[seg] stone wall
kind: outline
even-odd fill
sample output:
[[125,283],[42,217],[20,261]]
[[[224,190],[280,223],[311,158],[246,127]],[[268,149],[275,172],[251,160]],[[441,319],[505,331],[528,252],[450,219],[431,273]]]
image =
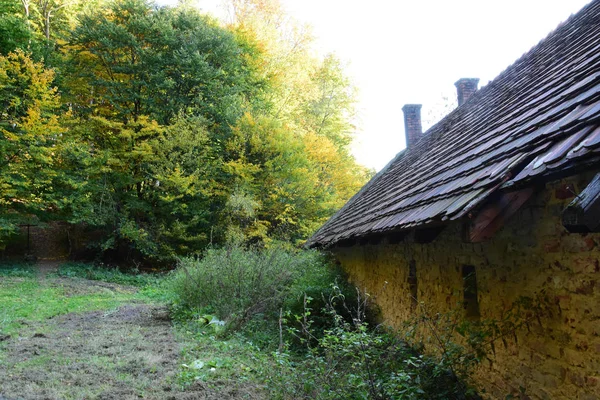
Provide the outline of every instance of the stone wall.
[[555,312],[515,332],[496,345],[488,360],[480,364],[473,378],[480,389],[485,389],[484,397],[502,399],[509,394],[516,394],[524,390],[529,399],[565,399],[598,400],[600,394],[600,234],[570,234],[561,225],[561,212],[572,199],[568,185],[577,193],[584,189],[593,176],[589,175],[551,183],[527,203],[491,240],[479,244],[465,243],[462,239],[462,227],[460,223],[451,224],[431,243],[419,244],[409,237],[397,244],[379,244],[332,249],[334,253],[355,284],[369,292],[381,308],[384,322],[399,329],[415,310],[410,294],[414,279],[409,279],[409,264],[415,264],[418,301],[440,312],[456,310],[464,298],[463,266],[473,266],[476,273],[477,296],[480,319],[500,319],[518,299],[546,294]]

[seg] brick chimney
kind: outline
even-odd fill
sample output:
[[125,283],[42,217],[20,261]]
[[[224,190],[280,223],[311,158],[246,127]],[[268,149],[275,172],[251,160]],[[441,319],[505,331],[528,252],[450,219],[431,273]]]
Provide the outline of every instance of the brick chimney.
[[407,104],[403,106],[402,110],[404,114],[405,129],[406,141],[406,147],[409,148],[419,139],[422,134],[421,115],[421,109],[422,105],[418,104]]
[[457,90],[458,102],[458,106],[460,106],[468,100],[468,98],[478,90],[478,86],[479,78],[460,78],[455,84]]

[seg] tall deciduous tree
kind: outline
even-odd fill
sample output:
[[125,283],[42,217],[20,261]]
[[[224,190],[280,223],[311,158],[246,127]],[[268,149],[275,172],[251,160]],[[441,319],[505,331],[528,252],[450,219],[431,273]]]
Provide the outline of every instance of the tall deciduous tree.
[[21,0],[24,2],[35,4],[39,17],[39,25],[45,38],[48,47],[52,40],[65,35],[65,31],[74,26],[74,22],[75,12],[79,7],[80,0]]
[[14,232],[16,223],[26,215],[46,214],[53,203],[54,193],[52,185],[55,175],[53,166],[57,142],[63,131],[59,124],[56,112],[59,106],[59,97],[56,89],[52,85],[54,75],[53,71],[44,68],[42,64],[36,63],[20,49],[6,56],[0,56],[0,210],[0,245],[6,236]]
[[34,32],[31,26],[29,6],[29,0],[24,0],[18,2],[14,0],[0,0],[0,54],[5,55],[17,49],[29,50],[36,45]]
[[[0,237],[14,229],[17,219],[31,214],[50,215],[105,234],[95,242],[99,251],[116,254],[119,258],[138,257],[159,262],[202,249],[207,243],[228,240],[268,243],[272,238],[301,242],[341,206],[364,182],[368,173],[355,163],[349,151],[353,128],[354,92],[336,57],[317,58],[312,52],[309,32],[286,17],[276,0],[233,0],[235,20],[227,29],[185,4],[172,8],[161,8],[146,0],[116,0],[106,7],[89,7],[90,1],[73,0],[0,0],[0,14],[14,16],[13,20],[0,19],[0,30],[11,31],[10,40],[0,36],[0,53],[21,48],[31,55],[18,51],[0,59],[0,203],[5,211],[0,219]],[[54,73],[31,59],[56,66],[63,107],[59,109],[58,91],[52,87]]]
[[[230,0],[233,16],[231,29],[240,36],[255,42],[261,51],[260,58],[270,83],[268,95],[271,107],[252,118],[242,118],[237,125],[237,140],[245,138],[246,144],[241,147],[252,151],[241,152],[236,165],[238,172],[243,164],[253,171],[250,181],[259,191],[244,190],[246,197],[256,201],[257,217],[267,228],[267,233],[283,239],[301,240],[309,235],[351,197],[367,180],[370,172],[356,163],[349,150],[354,129],[353,120],[356,93],[348,78],[344,76],[340,62],[332,54],[320,60],[311,50],[312,39],[308,30],[286,16],[277,0]],[[271,188],[267,192],[261,188]],[[275,137],[278,144],[272,142]],[[245,175],[238,174],[240,179]]]
[[208,18],[189,8],[156,8],[144,0],[125,0],[115,3],[110,9],[83,17],[71,40],[70,78],[66,93],[76,118],[73,129],[82,142],[87,144],[93,156],[87,166],[81,168],[93,183],[81,187],[87,194],[71,205],[75,222],[88,222],[105,229],[108,235],[101,244],[102,250],[111,250],[159,259],[199,249],[210,240],[212,228],[226,199],[227,175],[222,169],[222,160],[228,157],[224,145],[237,119],[261,97],[262,79],[249,62],[251,47],[237,41],[235,37]]
[[109,114],[122,119],[134,119],[141,115],[147,115],[165,125],[181,110],[204,117],[214,130],[225,132],[243,112],[244,105],[257,95],[263,83],[246,60],[252,55],[235,40],[233,35],[218,26],[216,22],[188,8],[165,8],[155,9],[149,2],[141,0],[126,0],[115,3],[108,13],[100,12],[83,17],[80,25],[73,33],[72,44],[73,58],[77,74],[85,80],[86,86],[74,91],[79,97],[79,105],[102,114]]

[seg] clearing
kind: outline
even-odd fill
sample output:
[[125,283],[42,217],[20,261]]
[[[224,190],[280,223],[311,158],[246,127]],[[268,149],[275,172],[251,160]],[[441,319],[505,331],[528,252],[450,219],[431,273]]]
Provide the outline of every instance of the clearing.
[[195,381],[191,384],[182,378],[186,352],[195,345],[190,338],[175,329],[169,319],[165,305],[137,287],[84,279],[60,277],[53,273],[56,265],[41,265],[39,270],[0,274],[0,400],[34,399],[262,399],[260,387],[255,384],[230,381],[216,382]]

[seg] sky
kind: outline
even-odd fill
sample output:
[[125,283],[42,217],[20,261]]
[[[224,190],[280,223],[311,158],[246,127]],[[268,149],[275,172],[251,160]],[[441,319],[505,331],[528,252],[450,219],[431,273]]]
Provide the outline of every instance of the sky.
[[[334,53],[346,64],[346,72],[358,89],[359,95],[356,133],[352,151],[360,164],[379,170],[405,147],[403,115],[401,109],[404,104],[411,103],[423,104],[422,115],[424,129],[441,117],[456,100],[455,82],[462,77],[479,78],[481,88],[530,49],[572,14],[580,10],[589,0],[368,0],[281,0],[289,15],[298,21],[312,26],[317,51],[322,54]],[[222,0],[196,0],[202,10],[218,15],[223,13]],[[177,0],[159,0],[158,4],[174,4]]]

